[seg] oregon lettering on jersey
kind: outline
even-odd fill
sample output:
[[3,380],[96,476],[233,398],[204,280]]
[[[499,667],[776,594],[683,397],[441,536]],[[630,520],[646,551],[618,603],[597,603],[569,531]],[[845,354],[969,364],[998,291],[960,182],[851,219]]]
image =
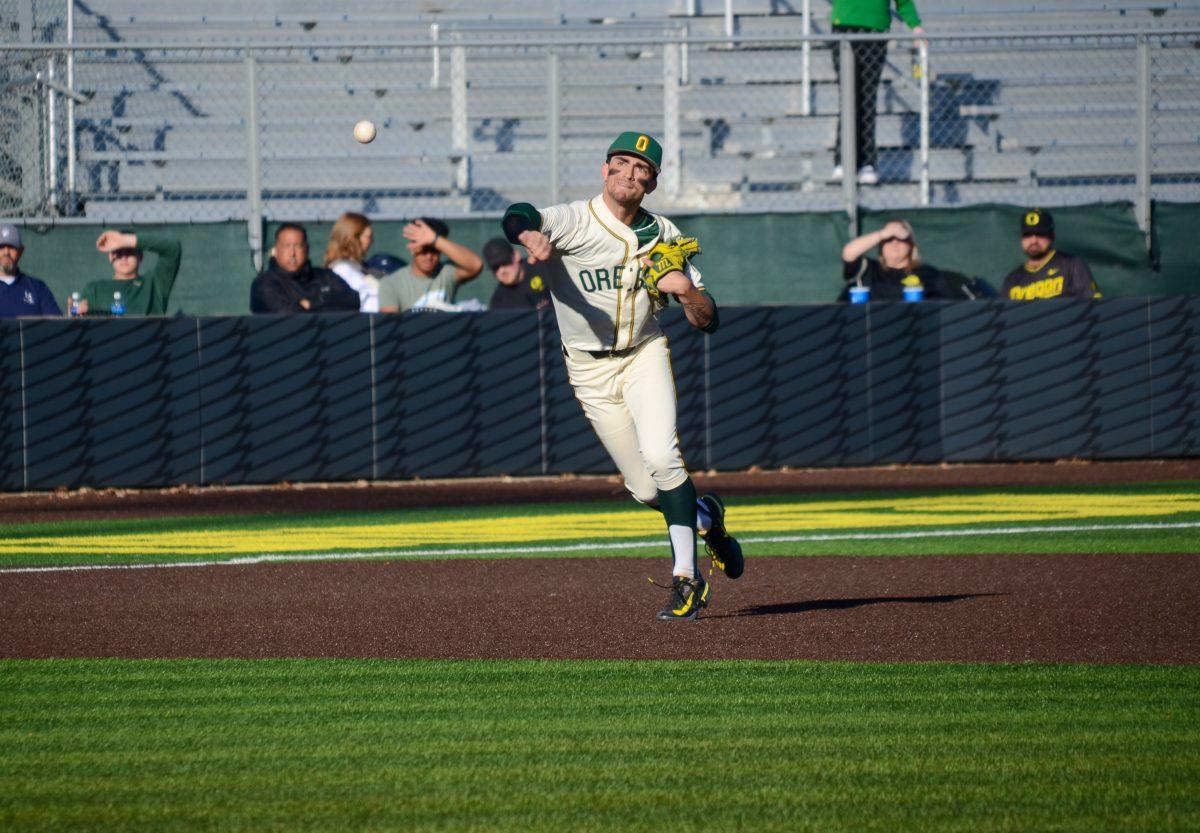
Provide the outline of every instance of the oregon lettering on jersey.
[[609,268],[583,269],[578,272],[577,279],[581,287],[588,293],[623,288],[621,279],[624,266],[616,265]]
[[1060,275],[1029,284],[1025,286],[1013,286],[1010,290],[1010,300],[1030,300],[1057,297],[1063,295],[1064,277]]

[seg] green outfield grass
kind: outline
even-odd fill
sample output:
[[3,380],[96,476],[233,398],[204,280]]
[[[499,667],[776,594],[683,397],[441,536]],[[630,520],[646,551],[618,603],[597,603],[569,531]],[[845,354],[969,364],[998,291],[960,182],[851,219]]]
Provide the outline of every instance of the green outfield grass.
[[[572,554],[630,556],[660,555],[664,546],[660,516],[627,500],[575,503],[356,512],[135,519],[7,525],[0,537],[0,567],[200,562],[275,556],[284,559],[320,555],[367,557],[559,557]],[[1192,482],[1127,486],[763,496],[730,499],[728,524],[752,555],[915,555],[1014,552],[1058,553],[1195,552],[1200,530],[1200,485]]]
[[471,830],[594,831],[1196,830],[1200,822],[1200,667],[1161,667],[749,662],[506,661],[482,662],[322,660],[199,661],[54,660],[0,662],[0,830]]

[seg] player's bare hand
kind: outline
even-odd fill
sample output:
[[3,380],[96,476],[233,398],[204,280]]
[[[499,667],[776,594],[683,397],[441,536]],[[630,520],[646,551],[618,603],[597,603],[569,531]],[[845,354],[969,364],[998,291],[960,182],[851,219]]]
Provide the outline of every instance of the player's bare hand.
[[438,235],[424,220],[417,219],[405,226],[402,233],[413,250],[435,245]]
[[518,242],[525,247],[529,254],[529,262],[534,263],[547,260],[552,256],[553,248],[547,236],[539,231],[527,230],[520,233],[518,237]]
[[105,230],[98,238],[96,242],[96,247],[99,251],[107,253],[123,249],[132,249],[137,247],[137,235],[129,234],[114,230]]
[[682,271],[672,271],[660,278],[657,283],[657,287],[661,293],[668,293],[678,297],[694,287],[692,283]]

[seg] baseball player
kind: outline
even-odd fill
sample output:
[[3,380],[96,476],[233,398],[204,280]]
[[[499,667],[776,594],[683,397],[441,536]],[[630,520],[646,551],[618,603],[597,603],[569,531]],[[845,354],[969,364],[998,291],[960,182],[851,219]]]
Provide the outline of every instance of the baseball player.
[[1054,249],[1055,229],[1053,218],[1048,211],[1034,208],[1024,214],[1021,226],[1021,247],[1026,256],[1026,262],[1012,271],[1003,281],[1000,298],[1015,300],[1028,300],[1052,298],[1090,299],[1102,296],[1087,265],[1081,258]]
[[538,209],[524,202],[509,207],[501,224],[508,241],[524,245],[533,261],[555,260],[547,275],[569,379],[585,413],[635,499],[663,513],[674,560],[669,599],[657,618],[670,621],[692,620],[709,601],[710,587],[698,570],[695,535],[699,531],[714,562],[732,579],[741,576],[745,564],[739,543],[725,531],[723,502],[713,493],[698,499],[680,452],[676,423],[675,387],[666,338],[656,318],[671,295],[678,299],[690,324],[710,334],[718,327],[717,308],[689,257],[700,251],[694,238],[684,238],[672,221],[641,209],[642,200],[655,190],[662,159],[662,146],[646,133],[625,132],[612,141],[601,169],[604,190],[592,199]]

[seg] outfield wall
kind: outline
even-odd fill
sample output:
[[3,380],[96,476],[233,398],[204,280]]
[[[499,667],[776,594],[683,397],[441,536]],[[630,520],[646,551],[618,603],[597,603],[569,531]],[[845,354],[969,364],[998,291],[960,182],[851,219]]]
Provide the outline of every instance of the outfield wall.
[[[509,474],[603,473],[613,470],[568,387],[552,315],[533,313],[419,314],[395,316],[242,317],[0,320],[0,488],[10,491],[81,487],[373,480]],[[684,453],[692,469],[1058,459],[1200,456],[1200,297],[1154,297],[1021,304],[1001,301],[723,308],[721,330],[709,338],[689,327],[675,307],[663,315],[673,351]]]
[[[704,251],[697,261],[718,300],[728,305],[827,303],[835,299],[843,286],[839,255],[847,239],[847,216],[836,213],[782,213],[753,215],[704,215],[675,218],[683,230],[700,238]],[[1155,203],[1151,251],[1128,202],[1055,208],[1059,246],[1088,260],[1106,297],[1200,293],[1200,204]],[[863,231],[876,229],[895,214],[911,219],[925,259],[938,267],[985,279],[998,290],[1005,274],[1022,261],[1018,229],[1023,209],[1014,206],[977,205],[965,207],[860,214]],[[254,273],[245,222],[164,225],[156,228],[182,239],[183,263],[168,311],[193,315],[241,315],[249,312],[249,289]],[[106,259],[94,249],[99,226],[67,224],[51,227],[26,227],[23,269],[47,281],[64,310],[67,296],[91,280],[112,275]],[[451,220],[452,237],[477,251],[499,232],[498,220]],[[375,221],[375,252],[392,252],[407,260],[400,221]],[[464,287],[459,297],[487,301],[497,284],[487,269],[482,276]],[[320,262],[332,223],[312,221],[308,225],[313,261]],[[276,226],[265,229],[269,240]]]

